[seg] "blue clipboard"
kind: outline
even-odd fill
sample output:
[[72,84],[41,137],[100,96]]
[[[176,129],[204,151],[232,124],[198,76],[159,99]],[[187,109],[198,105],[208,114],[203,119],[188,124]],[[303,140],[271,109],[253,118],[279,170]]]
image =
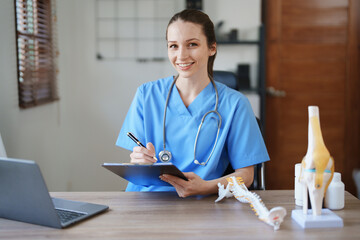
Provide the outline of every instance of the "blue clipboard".
[[158,177],[163,174],[168,174],[176,176],[183,179],[187,181],[188,180],[185,176],[176,166],[171,163],[165,163],[143,164],[121,163],[105,163],[101,165],[107,169],[119,176],[137,185],[148,186],[152,185],[165,186],[172,186],[166,182],[163,181]]

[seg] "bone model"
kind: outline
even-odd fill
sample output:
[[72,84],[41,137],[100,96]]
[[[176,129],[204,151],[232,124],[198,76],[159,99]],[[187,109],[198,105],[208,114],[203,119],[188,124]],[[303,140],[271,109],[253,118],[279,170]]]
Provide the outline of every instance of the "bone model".
[[307,214],[308,206],[308,190],[309,190],[310,199],[312,208],[312,212],[314,216],[321,215],[322,203],[327,189],[332,179],[334,171],[334,161],[324,143],[320,127],[319,112],[319,108],[316,106],[309,106],[308,109],[309,116],[308,137],[308,147],[307,152],[302,161],[299,181],[303,184],[303,210],[304,214]]
[[235,196],[236,199],[243,203],[249,203],[253,210],[260,220],[274,227],[274,230],[278,230],[286,214],[286,209],[282,207],[274,207],[269,211],[259,196],[255,193],[248,190],[243,181],[241,177],[233,177],[227,178],[228,183],[226,188],[220,183],[218,183],[219,191],[219,197],[214,202],[218,202],[225,197],[230,197]]

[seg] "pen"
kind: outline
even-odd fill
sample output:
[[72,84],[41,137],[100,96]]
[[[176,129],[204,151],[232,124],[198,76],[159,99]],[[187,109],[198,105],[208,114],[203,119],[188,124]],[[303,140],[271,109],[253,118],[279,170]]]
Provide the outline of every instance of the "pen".
[[[146,148],[131,132],[127,132],[127,136],[135,142],[138,146]],[[157,159],[154,155],[153,157],[157,162]]]

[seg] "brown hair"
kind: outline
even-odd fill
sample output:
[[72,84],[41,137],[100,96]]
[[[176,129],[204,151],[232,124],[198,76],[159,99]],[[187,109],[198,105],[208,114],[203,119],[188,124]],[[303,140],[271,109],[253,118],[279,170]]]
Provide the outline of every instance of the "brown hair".
[[[198,10],[190,9],[186,9],[176,14],[170,19],[166,31],[166,39],[167,41],[167,36],[168,28],[172,23],[176,21],[181,20],[185,22],[190,22],[192,23],[201,25],[204,34],[207,40],[207,44],[209,49],[215,42],[216,44],[216,39],[215,35],[214,26],[213,22],[210,19],[208,15]],[[213,55],[208,57],[208,64],[207,68],[209,76],[213,77],[213,67],[216,55],[216,53]]]

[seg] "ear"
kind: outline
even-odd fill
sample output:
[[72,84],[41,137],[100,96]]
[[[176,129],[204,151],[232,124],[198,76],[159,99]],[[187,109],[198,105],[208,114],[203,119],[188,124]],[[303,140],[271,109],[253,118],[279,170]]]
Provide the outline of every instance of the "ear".
[[217,46],[215,42],[214,44],[211,45],[209,49],[209,56],[214,56],[215,55],[217,50]]

